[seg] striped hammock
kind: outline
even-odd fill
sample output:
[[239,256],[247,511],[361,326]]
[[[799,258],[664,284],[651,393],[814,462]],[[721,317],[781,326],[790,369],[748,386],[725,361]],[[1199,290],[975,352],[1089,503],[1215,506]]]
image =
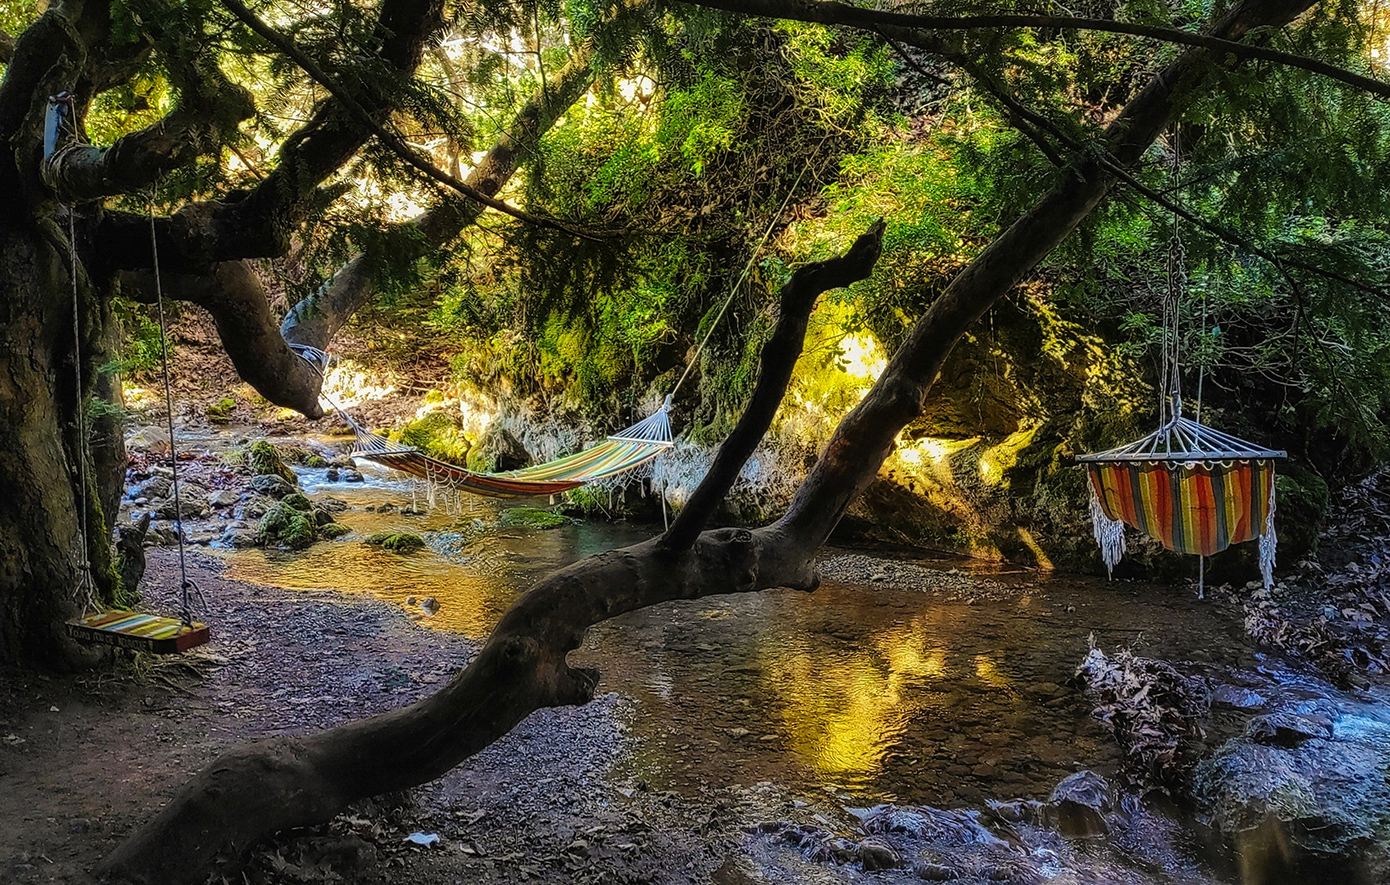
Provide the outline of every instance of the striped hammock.
[[1286,456],[1284,452],[1266,449],[1179,416],[1165,428],[1132,443],[1109,451],[1077,457],[1087,468],[1094,533],[1109,572],[1125,551],[1124,525],[1140,530],[1175,552],[1210,556],[1236,543],[1259,539],[1261,574],[1267,588],[1272,582],[1276,542],[1274,526],[1275,498],[1275,460]]
[[344,412],[339,411],[356,435],[356,447],[349,457],[368,461],[406,473],[426,483],[431,506],[442,493],[448,502],[455,491],[500,498],[552,495],[631,470],[652,459],[673,444],[668,415],[669,398],[655,413],[588,449],[545,463],[503,473],[480,473],[433,458],[410,446],[406,446],[363,428]]

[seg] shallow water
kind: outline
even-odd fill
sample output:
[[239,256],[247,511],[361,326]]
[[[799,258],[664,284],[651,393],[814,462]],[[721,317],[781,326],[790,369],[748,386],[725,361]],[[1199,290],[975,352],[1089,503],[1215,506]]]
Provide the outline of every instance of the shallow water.
[[[1004,796],[1045,797],[1058,780],[1082,766],[1113,774],[1118,758],[1113,740],[1094,723],[1082,695],[1065,685],[1092,637],[1105,649],[1137,643],[1140,652],[1215,673],[1254,662],[1247,642],[1232,618],[1204,616],[1204,604],[1180,588],[1028,574],[1001,575],[957,561],[920,561],[905,566],[911,573],[860,585],[829,581],[813,594],[781,590],[668,604],[627,615],[593,628],[574,662],[602,670],[601,689],[634,697],[632,775],[658,789],[777,781],[800,789],[826,789],[855,804],[894,799],[949,807]],[[389,502],[409,508],[411,487],[374,474],[363,484],[325,483],[322,471],[304,471],[303,482],[310,495],[330,494],[354,506],[341,518],[355,533],[296,554],[250,549],[229,554],[229,577],[282,587],[362,592],[399,603],[429,627],[483,638],[514,599],[549,571],[587,555],[647,538],[651,532],[634,526],[586,522],[551,530],[491,528],[506,503],[481,499],[461,513],[365,512],[357,508]],[[418,532],[429,548],[406,556],[361,544],[363,535],[385,530]],[[439,602],[434,614],[420,604],[428,596]]]

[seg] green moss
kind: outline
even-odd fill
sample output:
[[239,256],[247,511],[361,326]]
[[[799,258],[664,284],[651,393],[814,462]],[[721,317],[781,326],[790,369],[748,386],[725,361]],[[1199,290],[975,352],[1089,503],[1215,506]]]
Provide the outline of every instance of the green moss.
[[410,423],[397,433],[392,438],[438,459],[461,464],[465,462],[472,445],[462,431],[461,421],[457,416],[443,410],[435,410]]
[[515,507],[504,511],[498,521],[498,526],[549,529],[569,524],[571,519],[547,509],[528,507]]
[[304,494],[296,492],[286,496],[280,503],[285,506],[297,511],[306,513],[312,511],[312,503]]
[[312,518],[303,511],[298,510],[281,500],[265,514],[258,525],[257,539],[261,544],[286,546],[292,549],[302,549],[312,544],[315,539],[315,528]]
[[566,504],[583,515],[598,514],[608,515],[609,493],[604,488],[593,486],[582,486],[566,493]]
[[417,534],[406,532],[397,533],[381,532],[372,535],[364,539],[363,543],[399,553],[407,553],[416,551],[425,547],[425,541]]
[[226,397],[209,406],[206,413],[209,421],[215,424],[227,424],[231,422],[233,413],[237,405],[236,400],[230,397]]
[[351,532],[350,528],[342,523],[334,522],[330,522],[318,527],[318,533],[320,537],[327,539],[333,539],[341,537]]
[[247,462],[254,475],[274,475],[279,476],[292,484],[297,485],[297,479],[292,470],[286,466],[278,450],[269,442],[261,440],[252,443],[247,453]]

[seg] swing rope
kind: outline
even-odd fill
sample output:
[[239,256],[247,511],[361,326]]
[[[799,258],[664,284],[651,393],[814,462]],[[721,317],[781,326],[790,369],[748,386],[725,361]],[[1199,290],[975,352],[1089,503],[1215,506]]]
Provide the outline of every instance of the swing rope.
[[157,312],[160,331],[160,351],[166,406],[166,424],[170,442],[170,460],[180,578],[180,615],[185,626],[192,626],[191,594],[196,593],[205,612],[207,606],[201,590],[188,576],[184,535],[182,521],[184,516],[181,504],[178,455],[174,422],[174,411],[170,368],[168,354],[166,321],[163,300],[153,192],[149,204],[153,274],[155,283]]
[[[76,245],[75,205],[67,205],[68,255],[72,294],[73,358],[76,432],[75,451],[79,488],[78,587],[84,614],[66,625],[68,635],[82,642],[106,644],[159,654],[182,652],[208,641],[208,627],[192,621],[191,600],[195,593],[204,611],[207,603],[199,587],[187,577],[178,476],[178,455],[172,415],[172,398],[157,246],[154,240],[153,203],[151,199],[151,232],[166,395],[166,415],[168,423],[181,578],[182,621],[138,612],[99,606],[90,561],[90,478],[87,466],[89,432],[82,379],[84,366],[82,340],[80,269]],[[74,98],[69,91],[50,97],[44,132],[44,161],[84,143],[76,119]],[[69,144],[57,147],[66,138]]]

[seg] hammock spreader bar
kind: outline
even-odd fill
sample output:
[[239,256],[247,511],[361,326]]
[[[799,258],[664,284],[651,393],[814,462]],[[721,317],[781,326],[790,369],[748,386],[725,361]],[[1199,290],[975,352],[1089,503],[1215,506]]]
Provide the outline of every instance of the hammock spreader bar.
[[431,457],[413,447],[400,444],[363,428],[344,412],[339,412],[355,433],[357,445],[349,457],[368,461],[409,474],[428,483],[431,490],[462,491],[498,498],[553,495],[636,468],[673,445],[668,415],[669,398],[655,413],[588,449],[542,464],[496,474],[476,472]]

